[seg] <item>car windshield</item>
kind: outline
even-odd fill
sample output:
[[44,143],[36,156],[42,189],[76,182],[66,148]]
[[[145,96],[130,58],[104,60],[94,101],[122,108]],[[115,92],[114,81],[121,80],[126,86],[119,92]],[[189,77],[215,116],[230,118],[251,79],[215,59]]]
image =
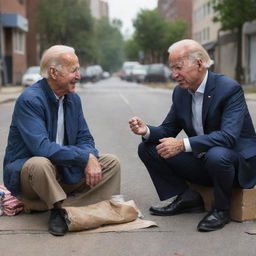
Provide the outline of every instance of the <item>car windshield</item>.
[[28,68],[28,71],[27,69],[26,74],[39,74],[40,72],[40,67],[38,66],[34,66],[36,67],[32,67]]
[[154,64],[150,66],[149,69],[149,73],[162,72],[164,68],[165,67],[161,64]]

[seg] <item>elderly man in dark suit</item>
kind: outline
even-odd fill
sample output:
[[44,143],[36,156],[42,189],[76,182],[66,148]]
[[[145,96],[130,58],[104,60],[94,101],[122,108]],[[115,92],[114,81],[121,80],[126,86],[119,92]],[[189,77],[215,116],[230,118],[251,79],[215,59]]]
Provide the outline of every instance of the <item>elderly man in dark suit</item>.
[[[232,187],[237,186],[244,188],[252,188],[256,183],[256,136],[252,121],[247,107],[242,88],[238,83],[223,75],[214,73],[208,70],[212,63],[210,57],[201,45],[192,40],[182,40],[170,46],[169,51],[169,60],[173,78],[180,84],[174,89],[172,99],[173,103],[169,112],[161,125],[157,127],[147,125],[140,117],[134,117],[129,120],[131,130],[136,134],[143,136],[143,141],[139,146],[138,152],[150,175],[155,186],[161,201],[176,196],[175,200],[163,207],[151,207],[150,212],[155,215],[173,215],[185,212],[195,212],[203,209],[203,201],[199,194],[188,187],[187,181],[194,183],[213,187],[215,199],[212,211],[205,216],[199,223],[197,227],[198,231],[213,231],[224,227],[230,220],[229,210]],[[176,138],[181,130],[185,131],[187,137],[182,139]]]

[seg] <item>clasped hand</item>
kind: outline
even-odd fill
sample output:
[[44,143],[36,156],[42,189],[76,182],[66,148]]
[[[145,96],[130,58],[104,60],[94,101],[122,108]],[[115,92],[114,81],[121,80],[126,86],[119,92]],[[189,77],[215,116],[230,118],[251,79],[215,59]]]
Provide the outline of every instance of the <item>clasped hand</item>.
[[169,158],[174,156],[184,151],[184,144],[182,139],[172,138],[174,137],[171,137],[167,138],[163,138],[159,140],[160,142],[160,144],[156,146],[156,149],[159,155],[164,158]]

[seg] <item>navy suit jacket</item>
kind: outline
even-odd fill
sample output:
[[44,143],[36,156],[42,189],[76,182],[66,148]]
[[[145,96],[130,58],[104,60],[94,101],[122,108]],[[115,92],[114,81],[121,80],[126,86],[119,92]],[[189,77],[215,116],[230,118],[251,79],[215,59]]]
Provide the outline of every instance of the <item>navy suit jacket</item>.
[[233,150],[246,160],[249,165],[249,173],[243,173],[243,167],[239,168],[239,181],[242,186],[249,187],[256,183],[256,136],[255,131],[247,105],[244,96],[242,88],[237,82],[223,75],[214,73],[209,71],[208,77],[205,89],[202,110],[202,118],[204,134],[197,136],[192,124],[192,97],[188,90],[177,86],[175,87],[172,98],[173,103],[169,112],[162,124],[159,127],[149,126],[150,132],[150,138],[146,141],[157,142],[160,138],[171,137],[176,137],[183,128],[189,139],[193,153],[197,154],[202,152],[206,152],[211,148],[217,146],[225,147]]

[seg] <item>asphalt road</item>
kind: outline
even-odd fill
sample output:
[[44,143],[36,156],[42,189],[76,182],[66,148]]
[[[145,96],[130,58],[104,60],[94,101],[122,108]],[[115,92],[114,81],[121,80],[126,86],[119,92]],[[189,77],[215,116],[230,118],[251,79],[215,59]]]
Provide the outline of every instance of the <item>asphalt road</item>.
[[[255,256],[256,246],[255,237],[244,233],[249,229],[256,226],[254,222],[247,222],[241,223],[231,222],[222,230],[209,233],[200,233],[196,231],[197,224],[205,214],[185,214],[169,217],[151,216],[148,211],[150,205],[158,203],[157,195],[147,172],[137,156],[137,147],[141,139],[129,131],[128,119],[135,115],[142,117],[147,123],[155,125],[159,124],[168,112],[171,101],[171,91],[163,89],[155,89],[141,85],[121,81],[116,77],[93,84],[86,84],[80,87],[78,91],[81,97],[86,118],[100,153],[111,153],[116,155],[120,158],[122,166],[122,193],[127,201],[133,198],[146,219],[155,221],[159,227],[133,231],[113,233],[87,234],[78,233],[68,234],[63,237],[52,237],[42,225],[48,220],[46,215],[40,215],[17,216],[12,218],[0,217],[0,254],[5,256],[20,255],[33,256],[37,254],[44,255],[75,255],[100,256],[173,256],[175,252],[179,252],[186,256]],[[7,137],[7,133],[14,103],[1,104],[0,127],[0,156],[2,160]],[[27,221],[28,226],[33,222],[38,222],[38,228],[32,229],[19,228],[19,223],[15,229],[8,229],[8,223]],[[251,101],[248,104],[255,122],[256,113],[255,102]]]

